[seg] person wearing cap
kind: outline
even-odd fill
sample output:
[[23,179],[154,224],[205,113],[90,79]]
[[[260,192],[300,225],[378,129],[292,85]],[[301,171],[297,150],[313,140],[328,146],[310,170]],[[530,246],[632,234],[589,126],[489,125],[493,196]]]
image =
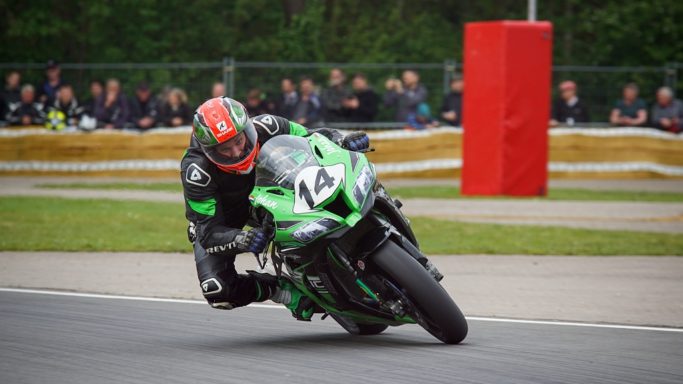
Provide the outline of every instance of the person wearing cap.
[[131,123],[136,128],[145,130],[153,127],[157,124],[159,117],[159,107],[157,99],[152,94],[151,90],[146,82],[140,82],[136,88],[135,95],[130,104],[131,108]]
[[567,79],[559,84],[560,98],[555,101],[552,111],[549,126],[554,127],[559,125],[574,126],[578,123],[583,123],[591,121],[588,110],[584,102],[578,98],[577,91],[577,86],[575,82]]
[[45,81],[37,88],[38,94],[38,100],[45,105],[52,105],[56,98],[58,89],[64,84],[61,78],[61,69],[58,63],[54,60],[50,60],[46,63],[45,76]]

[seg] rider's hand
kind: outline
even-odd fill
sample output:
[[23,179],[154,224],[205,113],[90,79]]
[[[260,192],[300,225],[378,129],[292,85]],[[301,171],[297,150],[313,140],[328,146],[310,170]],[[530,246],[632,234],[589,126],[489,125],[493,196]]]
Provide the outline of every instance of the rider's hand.
[[369,138],[365,132],[354,132],[344,137],[342,143],[342,147],[349,150],[354,151],[366,151],[369,147]]
[[234,242],[239,250],[244,252],[259,253],[263,252],[271,238],[271,234],[266,230],[259,228],[254,228],[247,231],[242,231],[236,235]]

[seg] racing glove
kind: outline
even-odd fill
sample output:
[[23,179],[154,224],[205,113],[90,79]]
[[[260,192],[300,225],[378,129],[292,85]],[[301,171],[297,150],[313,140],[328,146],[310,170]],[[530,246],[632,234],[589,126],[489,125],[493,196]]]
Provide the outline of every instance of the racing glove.
[[341,146],[346,149],[353,151],[360,151],[358,152],[366,151],[369,147],[369,138],[365,132],[355,132],[345,136],[342,141]]
[[237,249],[243,252],[260,253],[265,249],[272,236],[269,231],[259,228],[253,228],[247,231],[242,231],[236,235],[234,241]]

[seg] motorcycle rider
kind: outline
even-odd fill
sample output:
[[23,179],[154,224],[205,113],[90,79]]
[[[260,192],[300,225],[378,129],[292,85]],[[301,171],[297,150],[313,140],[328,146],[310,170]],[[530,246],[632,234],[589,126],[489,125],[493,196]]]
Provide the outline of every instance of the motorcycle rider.
[[181,161],[181,179],[183,185],[187,219],[189,220],[188,237],[193,244],[197,271],[203,295],[213,308],[230,309],[269,299],[283,304],[292,311],[293,316],[300,320],[310,320],[316,304],[285,279],[278,281],[275,276],[248,270],[246,274],[237,274],[234,264],[236,255],[243,252],[262,253],[275,232],[271,223],[266,223],[261,227],[243,229],[250,216],[250,203],[248,197],[254,186],[255,180],[254,164],[261,146],[272,137],[283,134],[303,136],[318,132],[350,150],[363,150],[369,147],[369,139],[365,133],[355,133],[344,137],[336,131],[329,129],[308,130],[301,125],[280,117],[267,114],[249,118],[246,108],[240,103],[227,97],[217,97],[205,101],[194,113],[192,139]]

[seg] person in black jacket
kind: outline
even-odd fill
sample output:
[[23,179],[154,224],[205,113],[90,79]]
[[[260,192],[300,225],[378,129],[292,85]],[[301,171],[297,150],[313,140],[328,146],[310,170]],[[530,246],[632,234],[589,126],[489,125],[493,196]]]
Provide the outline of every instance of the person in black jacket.
[[20,85],[21,79],[21,74],[17,71],[11,71],[6,76],[5,86],[0,94],[0,121],[5,121],[10,110],[11,105],[19,103],[21,99],[21,89]]
[[343,104],[350,122],[372,122],[377,114],[379,102],[379,95],[372,89],[368,85],[367,79],[365,75],[360,73],[354,75],[352,82],[353,95],[344,100]]
[[187,97],[184,91],[178,88],[174,88],[169,91],[166,102],[161,106],[160,120],[159,125],[166,127],[174,127],[190,125],[192,118],[192,111],[187,102]]
[[8,124],[13,125],[23,126],[42,125],[45,121],[45,114],[42,103],[35,102],[35,89],[31,84],[26,84],[21,89],[21,99],[19,103],[16,103],[10,106],[10,110],[8,114]]
[[246,103],[245,106],[247,110],[250,117],[252,117],[264,114],[268,114],[272,113],[272,105],[266,100],[264,95],[260,89],[254,88],[247,93]]
[[95,109],[95,115],[98,127],[108,129],[120,129],[126,126],[130,118],[130,106],[126,97],[121,90],[120,82],[116,79],[112,78],[107,81],[104,93],[99,96],[96,102]]
[[296,90],[296,86],[293,80],[289,78],[283,78],[281,81],[281,93],[276,103],[276,111],[278,115],[288,119],[293,119],[294,114],[294,110],[299,100],[299,96]]
[[463,79],[459,76],[454,76],[450,82],[450,92],[444,97],[441,109],[441,116],[449,125],[456,126],[460,126],[462,123],[462,94],[464,86]]
[[154,127],[157,123],[159,117],[158,104],[156,97],[154,97],[147,83],[143,82],[136,87],[135,97],[131,100],[131,122],[134,127],[140,129],[148,129]]
[[[193,246],[198,277],[203,296],[212,307],[218,309],[232,309],[268,299],[285,305],[298,320],[309,320],[314,311],[314,303],[286,280],[278,281],[275,276],[249,271],[245,274],[238,274],[234,265],[237,254],[247,252],[262,253],[275,232],[271,221],[252,223],[253,228],[244,228],[251,216],[250,194],[255,184],[255,160],[267,141],[279,135],[307,136],[312,133],[301,125],[281,117],[267,114],[250,118],[244,106],[235,100],[225,97],[218,97],[206,101],[196,110],[193,120],[193,132],[190,144],[181,161],[181,179],[184,193],[186,217],[189,221],[188,238]],[[370,144],[367,135],[355,133],[345,137],[333,130],[323,128],[315,131],[348,148],[355,150],[366,150]]]
[[571,81],[564,81],[559,84],[560,98],[555,101],[552,111],[549,125],[552,127],[560,125],[573,126],[577,123],[582,123],[589,122],[590,118],[587,106],[579,98],[577,94],[577,86],[575,82]]
[[64,83],[61,77],[61,69],[58,63],[54,60],[49,60],[46,65],[45,72],[45,81],[37,87],[37,100],[45,105],[52,105],[55,100],[59,89]]

